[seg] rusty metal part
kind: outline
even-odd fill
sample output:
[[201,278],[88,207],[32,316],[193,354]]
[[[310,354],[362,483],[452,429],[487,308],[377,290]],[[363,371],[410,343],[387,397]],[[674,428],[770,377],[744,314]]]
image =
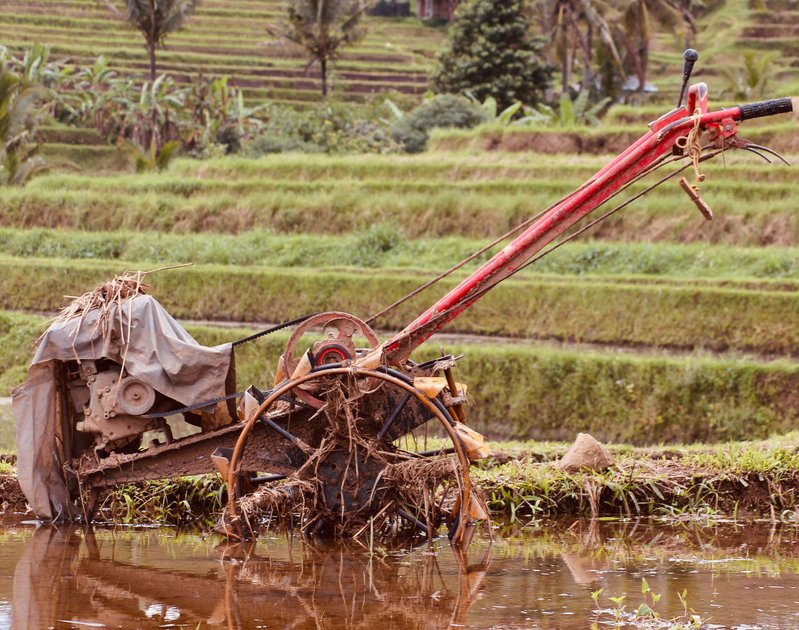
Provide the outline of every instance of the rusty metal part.
[[679,181],[680,185],[705,219],[709,221],[713,219],[713,213],[709,206],[704,201],[701,197],[698,186],[690,184],[685,177],[681,177]]
[[[93,457],[85,458],[77,468],[77,472],[82,479],[85,486],[106,487],[118,484],[173,477],[210,473],[216,470],[211,457],[217,448],[234,448],[243,424],[237,423],[211,432],[197,434],[140,452],[129,454],[113,454],[98,463]],[[303,451],[266,426],[259,425],[253,429],[251,448],[241,462],[241,470],[262,471],[291,475],[305,463],[307,456]],[[312,413],[308,411],[301,409],[274,420],[289,428],[302,439],[313,443],[315,432],[304,422]]]
[[154,405],[156,398],[156,394],[154,389],[150,386],[132,377],[125,377],[118,383],[116,397],[117,405],[125,414],[134,415],[140,415],[145,413]]
[[379,342],[374,332],[364,321],[352,315],[341,312],[325,312],[310,317],[301,323],[292,334],[287,343],[282,358],[282,371],[286,377],[293,377],[303,358],[296,356],[297,345],[302,337],[313,328],[322,327],[325,338],[315,343],[310,350],[309,369],[331,362],[336,363],[354,359],[356,355],[356,350],[353,338],[357,335],[365,337],[371,348],[377,347]]
[[[84,419],[76,423],[75,427],[77,431],[94,435],[96,449],[102,449],[113,445],[118,447],[126,444],[146,431],[156,429],[164,430],[165,424],[162,418],[146,418],[140,416],[150,409],[155,402],[156,394],[152,388],[137,380],[129,377],[120,378],[120,369],[111,369],[87,374],[89,397],[83,408]],[[75,395],[72,400],[77,401],[77,391],[74,387]]]
[[[262,417],[280,396],[310,381],[335,377],[349,377],[355,380],[367,378],[386,382],[410,394],[437,419],[448,434],[454,446],[459,465],[459,509],[454,520],[453,544],[461,544],[466,529],[472,521],[469,512],[472,505],[472,488],[469,475],[469,461],[458,436],[442,407],[405,380],[382,371],[364,369],[354,366],[347,366],[312,372],[286,382],[274,389],[247,421],[239,435],[229,463],[227,482],[229,499],[227,511],[230,527],[227,531],[244,538],[247,532],[240,523],[236,498],[237,476],[242,469],[242,459],[249,435]],[[325,495],[325,501],[331,501],[336,508],[347,508],[348,501],[353,509],[362,510],[371,506],[375,493],[371,494],[366,502],[366,489],[374,490],[374,481],[379,473],[378,468],[366,470],[363,478],[358,473],[346,480],[354,483],[351,489],[346,488],[341,476],[342,457],[333,457],[325,458],[332,463],[321,465],[323,478],[329,477],[337,489],[339,497]],[[375,504],[374,514],[380,509],[379,499]],[[360,455],[362,465],[367,463],[369,459]],[[363,479],[371,480],[371,488]]]
[[464,422],[465,416],[462,403],[460,402],[455,402],[455,398],[459,397],[460,394],[455,381],[451,367],[449,367],[443,371],[448,385],[450,395],[452,398],[452,402],[446,406],[451,409],[457,420]]

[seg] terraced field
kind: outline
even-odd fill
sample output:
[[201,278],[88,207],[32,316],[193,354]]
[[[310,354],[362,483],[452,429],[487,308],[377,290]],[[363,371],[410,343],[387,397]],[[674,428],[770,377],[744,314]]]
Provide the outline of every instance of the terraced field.
[[[176,317],[218,325],[192,329],[206,344],[244,336],[229,325],[261,325],[324,309],[343,309],[367,317],[579,184],[605,162],[602,156],[442,153],[412,157],[283,155],[259,159],[180,160],[162,176],[48,174],[23,189],[5,192],[0,204],[0,324],[2,393],[22,378],[32,342],[44,321],[18,311],[53,312],[67,295],[75,295],[117,272],[191,261],[196,266],[152,275],[152,291]],[[790,167],[758,165],[745,156],[729,155],[726,163],[706,166],[705,195],[718,217],[707,224],[673,183],[634,205],[594,233],[595,240],[568,244],[493,292],[449,330],[462,336],[435,340],[426,351],[446,350],[465,354],[461,369],[471,389],[477,426],[491,436],[567,439],[577,430],[588,430],[603,439],[648,443],[753,437],[790,429],[799,415],[794,394],[799,373],[799,230],[795,216],[795,173]],[[282,335],[247,349],[240,358],[241,380],[267,384]],[[450,279],[377,322],[385,334],[404,325],[461,275]]]
[[[639,134],[664,106],[615,107],[604,126],[591,132],[484,128],[477,133],[442,132],[433,137],[433,152],[414,157],[286,155],[257,159],[178,160],[165,174],[132,176],[114,147],[102,146],[94,131],[46,128],[44,153],[56,168],[24,188],[3,191],[0,208],[0,397],[23,379],[33,340],[64,295],[76,295],[117,272],[193,261],[194,267],[152,275],[152,291],[178,318],[203,322],[191,331],[208,345],[238,338],[251,327],[334,307],[367,317],[576,187]],[[795,428],[799,413],[796,395],[799,373],[799,235],[795,168],[757,163],[754,156],[734,154],[704,168],[703,196],[717,214],[714,222],[705,222],[675,183],[669,183],[592,231],[591,240],[568,244],[497,289],[449,330],[459,336],[438,338],[425,352],[445,348],[461,355],[462,378],[471,385],[477,427],[493,437],[570,439],[577,430],[588,430],[601,439],[642,443],[753,438]],[[250,99],[302,104],[318,99],[318,77],[304,74],[304,61],[267,44],[263,25],[282,13],[278,0],[207,1],[185,31],[170,38],[160,66],[184,82],[202,73],[230,74]],[[85,62],[104,52],[122,70],[141,72],[146,62],[139,36],[92,0],[6,1],[0,20],[0,39],[13,48],[48,42],[56,53]],[[351,101],[388,88],[412,95],[422,93],[442,32],[416,21],[369,18],[370,35],[364,45],[346,53],[337,66],[336,93]],[[736,0],[733,46],[712,47],[697,75],[720,87],[725,64],[736,64],[742,47],[781,49],[772,85],[781,96],[799,86],[791,53],[795,0],[769,0],[770,13],[749,12],[745,0]],[[246,348],[238,359],[242,382],[268,383],[283,334]],[[784,117],[781,121],[747,125],[743,135],[799,156],[797,118]],[[404,325],[464,274],[466,269],[377,322],[384,335]],[[680,62],[676,48],[661,37],[652,72],[664,98],[677,88]]]
[[[265,27],[284,19],[285,9],[281,0],[237,0],[228,2],[208,0],[202,4],[183,30],[168,37],[166,48],[158,53],[160,71],[168,72],[177,82],[188,83],[199,75],[230,75],[232,84],[243,89],[247,100],[302,104],[319,100],[320,87],[318,67],[306,73],[306,60],[269,36]],[[24,49],[37,42],[50,45],[55,56],[90,65],[102,53],[119,72],[144,73],[148,67],[142,36],[119,16],[115,17],[102,2],[91,0],[5,0],[0,18],[0,42],[13,50]],[[402,19],[367,17],[368,34],[363,44],[344,52],[336,65],[334,91],[340,98],[361,99],[375,92],[394,91],[414,95],[422,94],[427,88],[427,78],[443,33],[441,29],[426,26],[415,18]]]
[[[41,176],[22,189],[6,191],[0,200],[0,226],[175,232],[241,233],[254,229],[268,229],[281,234],[301,233],[338,234],[361,230],[382,222],[400,226],[402,235],[407,238],[457,236],[482,239],[501,234],[581,184],[610,158],[606,156],[583,155],[497,154],[476,153],[427,154],[416,157],[363,155],[334,157],[302,155],[283,155],[252,160],[239,158],[200,161],[182,160],[162,175],[110,175],[103,177],[58,173]],[[790,167],[764,164],[745,152],[702,166],[707,177],[702,193],[718,217],[710,223],[703,220],[675,181],[668,184],[600,226],[593,236],[611,241],[706,242],[735,245],[799,245],[799,220],[795,211],[795,171]],[[646,184],[630,188],[636,194]]]

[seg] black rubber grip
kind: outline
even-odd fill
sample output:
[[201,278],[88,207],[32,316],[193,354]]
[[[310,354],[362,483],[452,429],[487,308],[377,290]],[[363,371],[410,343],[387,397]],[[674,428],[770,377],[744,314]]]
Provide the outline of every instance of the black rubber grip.
[[782,98],[746,104],[738,106],[740,110],[740,120],[744,120],[774,115],[784,113],[789,113],[793,111],[792,100],[790,97]]

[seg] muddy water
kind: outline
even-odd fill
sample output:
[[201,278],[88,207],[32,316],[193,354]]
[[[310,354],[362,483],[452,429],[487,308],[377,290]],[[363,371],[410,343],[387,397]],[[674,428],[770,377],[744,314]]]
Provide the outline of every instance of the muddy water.
[[[122,530],[39,527],[7,523],[0,534],[0,627],[25,628],[376,628],[515,627],[588,628],[595,621],[603,628],[616,618],[609,596],[627,594],[621,621],[633,623],[629,612],[643,602],[642,577],[660,598],[653,608],[667,619],[685,613],[678,595],[685,589],[689,606],[704,618],[707,627],[799,628],[799,531],[793,528],[772,529],[768,524],[705,526],[662,526],[648,521],[606,522],[568,521],[521,529],[496,529],[493,544],[479,538],[462,557],[452,551],[445,541],[370,555],[364,548],[315,545],[268,533],[250,547],[222,545],[216,536],[163,530]],[[590,593],[604,588],[596,607]]]

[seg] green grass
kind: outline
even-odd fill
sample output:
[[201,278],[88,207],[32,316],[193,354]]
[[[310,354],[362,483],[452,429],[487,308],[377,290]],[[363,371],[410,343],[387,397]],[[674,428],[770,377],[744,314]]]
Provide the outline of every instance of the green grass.
[[[458,263],[486,244],[485,240],[454,237],[408,239],[400,226],[379,223],[362,232],[337,235],[313,234],[282,234],[261,230],[238,234],[179,234],[135,231],[97,232],[70,230],[0,228],[0,255],[15,257],[81,259],[112,261],[131,261],[152,266],[177,263],[329,269],[346,267],[437,273]],[[694,244],[646,243],[613,243],[601,241],[582,241],[578,239],[560,248],[525,270],[523,274],[553,274],[570,277],[587,275],[600,276],[607,282],[618,275],[621,282],[636,283],[683,280],[722,287],[759,288],[766,290],[799,290],[799,248],[770,247],[763,248]],[[486,253],[464,267],[464,271],[475,269],[490,256]]]
[[[727,288],[698,284],[629,282],[592,276],[583,280],[536,276],[502,283],[473,308],[447,328],[454,332],[689,350],[698,349],[796,356],[799,345],[799,293],[794,290],[776,291]],[[168,310],[177,317],[188,319],[277,322],[324,310],[343,310],[366,318],[417,287],[432,274],[404,273],[388,271],[291,269],[205,265],[185,269],[160,272],[147,279]],[[148,269],[141,263],[47,259],[0,258],[0,308],[35,311],[54,310],[63,305],[63,295],[78,295],[125,269]],[[448,278],[437,290],[416,297],[377,322],[382,327],[396,331],[411,321],[457,281]]]
[[[523,126],[512,126],[508,127],[489,124],[466,130],[458,129],[435,129],[431,134],[429,148],[434,151],[450,152],[491,150],[513,152],[534,151],[542,153],[592,153],[596,154],[619,153],[624,150],[646,132],[645,124],[617,124],[612,118],[609,123],[594,127],[576,127],[570,128]],[[793,116],[783,115],[772,120],[741,123],[739,135],[757,144],[764,145],[785,153],[799,152],[799,126]],[[785,85],[775,96],[794,96],[789,87]],[[715,103],[711,109],[719,109],[722,105]],[[669,108],[663,107],[661,114],[666,113]]]
[[[10,404],[6,404],[0,403],[0,457],[5,454],[10,453],[15,453],[16,448],[14,419],[11,410]],[[0,459],[0,474],[9,474],[8,463]]]
[[[484,467],[473,472],[474,482],[487,495],[490,511],[511,516],[555,517],[565,515],[604,516],[633,516],[654,515],[670,520],[695,520],[701,517],[706,523],[722,518],[754,517],[776,519],[775,515],[794,524],[799,506],[799,487],[795,481],[799,472],[799,458],[796,454],[797,433],[780,438],[777,446],[769,442],[746,442],[674,449],[614,449],[616,464],[604,472],[585,471],[574,473],[565,472],[552,462],[537,464],[526,459],[514,460],[504,464]],[[533,443],[528,445],[531,452],[538,452],[538,445]],[[497,444],[498,451],[502,451],[506,445]]]
[[[468,384],[473,403],[469,407],[470,425],[494,438],[571,440],[577,431],[588,431],[602,441],[648,444],[755,439],[791,430],[799,419],[795,393],[799,384],[799,367],[789,362],[760,363],[756,361],[683,357],[634,356],[571,351],[534,346],[452,344],[446,351],[465,355],[458,368],[458,379]],[[44,318],[3,312],[0,316],[0,393],[22,381],[32,353],[31,343],[43,329]],[[282,333],[243,347],[236,353],[240,387],[252,383],[267,387],[272,381],[272,368],[287,336]],[[187,329],[204,345],[215,345],[244,336],[248,331],[191,326]],[[438,350],[436,344],[428,344],[419,358],[432,357]]]
[[[572,159],[568,156],[525,155],[523,159],[500,156],[335,156],[279,155],[259,159],[229,158],[204,161],[179,160],[168,174],[142,176],[122,175],[104,177],[69,174],[44,175],[23,189],[7,191],[0,201],[0,225],[10,227],[53,227],[74,229],[236,233],[261,228],[286,233],[341,233],[364,229],[382,221],[402,225],[406,237],[461,236],[481,239],[502,233],[580,185],[604,160],[593,157]],[[605,222],[591,233],[604,240],[630,241],[645,240],[687,242],[702,241],[738,245],[799,244],[799,217],[794,210],[795,172],[787,167],[763,167],[730,155],[726,170],[721,162],[702,168],[709,178],[703,186],[703,196],[716,211],[717,219],[705,223],[677,184],[668,184]]]

